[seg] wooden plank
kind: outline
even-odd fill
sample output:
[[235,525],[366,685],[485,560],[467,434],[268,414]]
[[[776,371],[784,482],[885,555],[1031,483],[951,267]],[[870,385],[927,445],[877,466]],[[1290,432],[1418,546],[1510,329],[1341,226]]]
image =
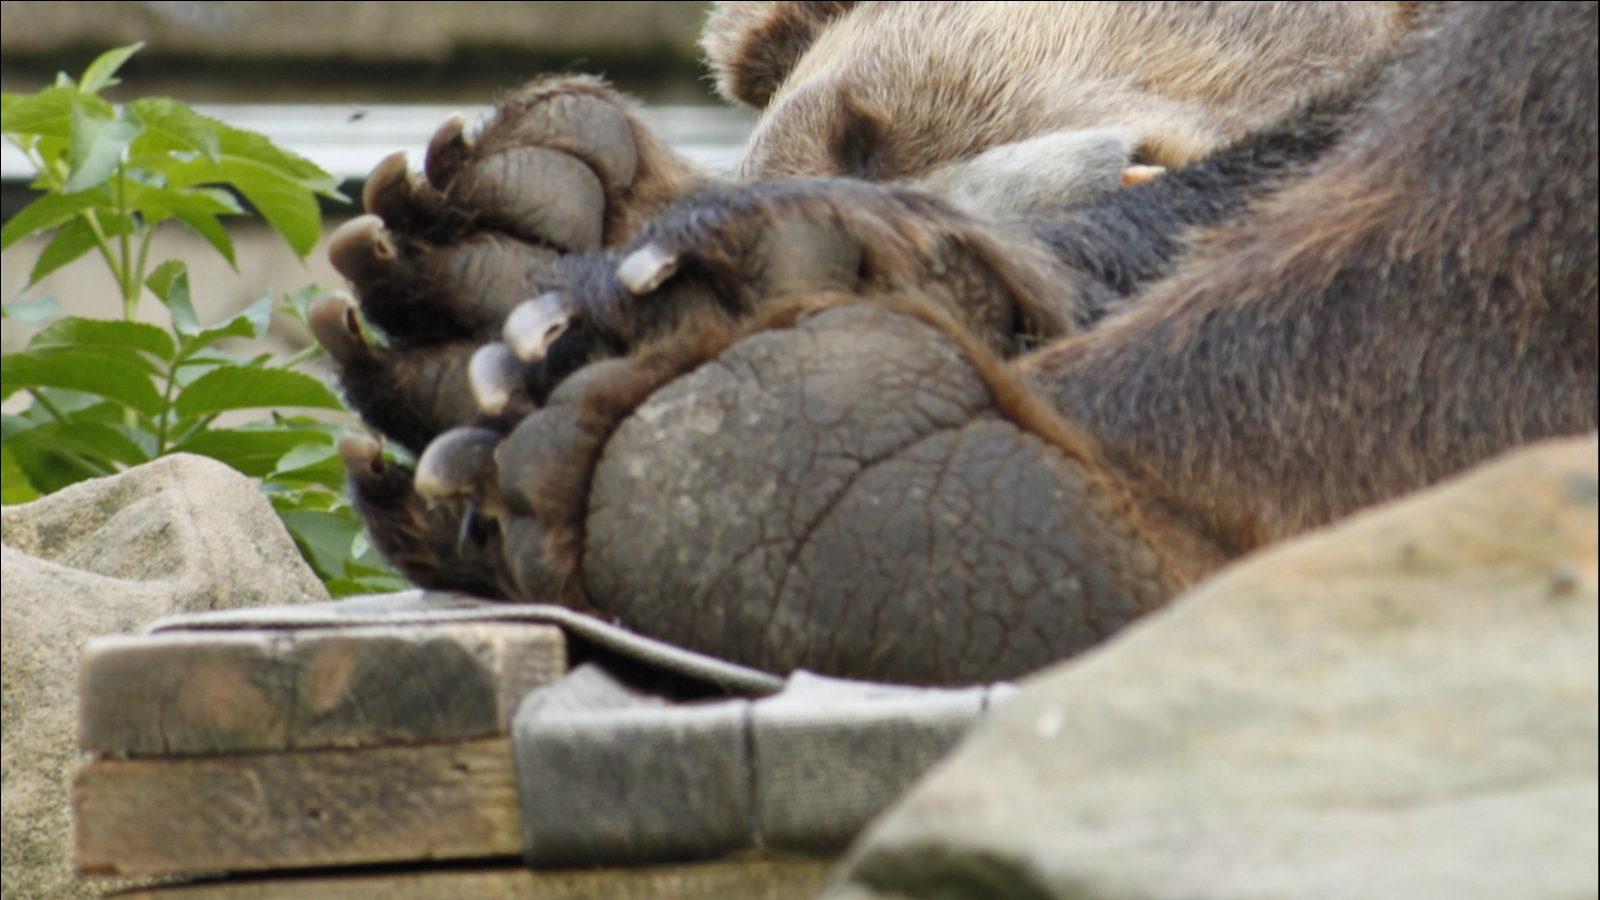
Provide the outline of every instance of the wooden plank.
[[402,746],[205,758],[150,760],[98,759],[80,766],[73,787],[77,863],[82,874],[93,876],[179,874],[321,867],[426,860],[479,859],[518,855],[521,845],[516,783],[510,739],[496,738],[445,745]]
[[119,900],[464,900],[733,900],[811,900],[822,887],[834,861],[812,858],[727,860],[682,865],[592,870],[538,871],[516,868],[435,871],[223,881],[135,890],[108,895]]
[[87,644],[80,672],[80,746],[90,753],[138,757],[186,756],[455,741],[502,734],[526,691],[559,678],[566,669],[565,638],[554,626],[513,623],[462,623],[454,624],[267,631],[193,632],[100,638]]

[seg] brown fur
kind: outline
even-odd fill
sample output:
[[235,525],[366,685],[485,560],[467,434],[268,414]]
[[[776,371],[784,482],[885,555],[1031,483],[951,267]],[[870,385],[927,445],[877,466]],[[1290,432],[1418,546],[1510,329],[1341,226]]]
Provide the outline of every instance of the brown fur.
[[[863,3],[822,15],[810,4],[736,3],[718,4],[703,39],[726,93],[767,107],[740,170],[748,178],[844,174],[882,181],[923,177],[946,163],[968,159],[988,148],[1059,130],[1118,125],[1133,129],[1142,162],[1179,166],[1286,114],[1309,97],[1332,87],[1384,52],[1409,25],[1413,4],[1403,3],[981,3]],[[739,93],[740,74],[757,60],[776,66],[793,62],[776,90]],[[796,34],[810,38],[805,54],[795,57]],[[770,71],[757,80],[765,87],[775,80]]]
[[1430,483],[1521,442],[1596,428],[1597,333],[1596,240],[1596,7],[1592,4],[1551,4],[1518,12],[1496,4],[1453,8],[1385,78],[1376,103],[1352,125],[1353,134],[1316,175],[1260,205],[1253,215],[1204,237],[1200,251],[1177,276],[1153,288],[1136,312],[1092,334],[1050,348],[1025,361],[1026,370],[1069,416],[1100,437],[1112,457],[1198,520],[1232,553],[1246,550]]

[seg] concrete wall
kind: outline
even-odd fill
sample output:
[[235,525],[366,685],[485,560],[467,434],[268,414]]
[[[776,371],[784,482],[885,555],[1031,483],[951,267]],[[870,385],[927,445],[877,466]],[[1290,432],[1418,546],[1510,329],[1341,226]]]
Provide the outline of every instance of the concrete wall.
[[191,56],[222,60],[334,58],[373,62],[438,61],[469,48],[487,46],[515,48],[539,55],[587,53],[615,56],[635,54],[670,54],[693,59],[695,39],[707,4],[700,2],[342,2],[278,0],[271,2],[16,2],[0,2],[0,49],[6,54],[44,55],[85,46],[106,47],[147,40],[146,54]]

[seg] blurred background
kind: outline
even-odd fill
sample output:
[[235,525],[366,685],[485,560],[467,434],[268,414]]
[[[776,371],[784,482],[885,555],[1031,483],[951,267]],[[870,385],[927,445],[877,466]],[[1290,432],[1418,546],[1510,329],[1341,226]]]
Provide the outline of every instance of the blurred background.
[[[0,5],[0,91],[29,94],[48,85],[63,71],[75,77],[102,51],[143,40],[147,45],[118,73],[123,83],[104,92],[111,102],[155,95],[174,97],[230,124],[260,132],[342,178],[345,195],[359,199],[363,178],[378,160],[397,149],[407,149],[417,165],[432,130],[451,112],[482,116],[498,93],[545,72],[600,74],[646,103],[646,115],[670,144],[713,168],[731,169],[754,113],[730,108],[714,98],[695,43],[709,4],[701,2],[233,2],[6,2]],[[343,286],[320,246],[304,263],[267,227],[241,218],[229,224],[238,252],[238,272],[180,224],[166,223],[157,233],[151,257],[187,259],[201,321],[214,321],[243,308],[269,290],[279,295],[310,285]],[[27,277],[48,238],[20,242],[5,252],[0,286],[6,303],[53,295],[68,314],[115,317],[119,302],[115,286],[96,259],[88,256],[29,287]],[[7,219],[37,196],[27,188],[33,171],[21,153],[7,145],[0,157],[0,215]],[[263,349],[287,353],[310,342],[299,322],[279,315]],[[20,350],[34,331],[25,322],[3,321],[3,350]],[[324,211],[324,234],[361,210],[327,202]],[[141,315],[164,324],[165,313],[154,299],[146,298]]]

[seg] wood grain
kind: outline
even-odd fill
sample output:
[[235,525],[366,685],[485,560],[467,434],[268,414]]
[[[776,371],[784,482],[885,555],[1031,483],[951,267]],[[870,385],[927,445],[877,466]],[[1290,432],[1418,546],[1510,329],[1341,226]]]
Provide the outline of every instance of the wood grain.
[[682,865],[593,870],[541,871],[513,868],[436,871],[224,881],[137,890],[110,895],[122,900],[721,900],[810,900],[821,888],[833,864],[831,860],[807,858],[728,860]]
[[525,692],[562,676],[567,663],[561,630],[547,625],[507,623],[463,623],[443,625],[385,626],[276,631],[190,632],[95,639],[86,647],[80,672],[80,746],[90,753],[136,757],[194,756],[413,743],[439,743],[503,734]]
[[428,860],[480,859],[518,855],[521,845],[516,784],[510,739],[495,738],[447,745],[402,746],[189,759],[97,759],[83,764],[74,778],[73,795],[78,867],[86,876],[147,875],[302,868]]

